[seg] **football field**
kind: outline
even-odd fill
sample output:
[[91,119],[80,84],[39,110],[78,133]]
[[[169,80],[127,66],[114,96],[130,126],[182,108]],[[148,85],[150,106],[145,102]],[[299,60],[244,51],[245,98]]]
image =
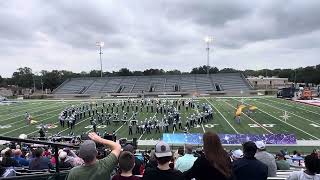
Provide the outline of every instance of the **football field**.
[[[261,134],[294,133],[299,140],[320,140],[320,107],[302,104],[291,101],[269,97],[250,97],[246,98],[232,97],[219,98],[213,97],[204,97],[192,100],[197,104],[201,105],[205,103],[212,107],[214,114],[213,120],[201,125],[197,125],[189,130],[190,133],[203,133],[207,131],[214,131],[218,133],[238,134]],[[4,136],[17,137],[21,134],[26,134],[30,136],[38,136],[39,126],[42,124],[48,127],[47,135],[59,134],[66,135],[72,131],[69,129],[60,127],[58,117],[59,113],[66,107],[79,105],[85,103],[91,103],[98,104],[98,112],[102,107],[102,102],[109,103],[122,100],[117,99],[95,100],[91,100],[24,100],[13,103],[5,103],[0,105],[0,135]],[[111,125],[99,124],[96,129],[101,133],[115,131],[118,138],[127,138],[129,141],[135,137],[141,140],[157,140],[162,137],[162,133],[156,133],[153,129],[151,134],[135,134],[135,127],[133,127],[133,135],[128,135],[128,125],[124,123],[111,123]],[[87,117],[76,122],[75,129],[72,130],[76,135],[92,131],[92,127],[90,124],[90,119],[87,115]],[[255,106],[255,110],[249,117],[244,111],[241,115],[241,123],[239,124],[234,120],[237,105],[242,104],[248,107]],[[162,119],[163,114],[143,110],[137,114],[137,121],[145,120],[147,118]],[[187,110],[183,107],[179,110],[184,127],[186,118],[196,114],[201,110],[196,108]],[[33,120],[31,125],[27,125],[24,119],[25,111],[31,115]],[[173,131],[170,125],[170,132],[175,133],[184,132],[181,130]],[[174,99],[180,101],[187,99],[179,98]],[[128,117],[132,116],[131,108]],[[122,112],[118,112],[121,118]]]

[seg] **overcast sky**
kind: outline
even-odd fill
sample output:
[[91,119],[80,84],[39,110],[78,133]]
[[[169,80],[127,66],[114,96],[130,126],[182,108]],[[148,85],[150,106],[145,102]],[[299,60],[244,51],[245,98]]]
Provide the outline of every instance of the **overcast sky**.
[[211,49],[211,64],[219,68],[230,67],[238,69],[289,68],[320,64],[320,0],[314,0],[204,0],[79,0],[9,0],[0,2],[0,76],[9,77],[17,68],[25,66],[31,67],[34,71],[60,69],[64,69],[79,72],[100,68],[98,52],[94,42],[102,40],[106,43],[103,49],[103,68],[108,71],[117,70],[124,67],[134,70],[142,70],[149,68],[178,69],[182,71],[189,71],[194,67],[206,64],[206,45],[203,39],[207,35],[212,35],[214,39]]

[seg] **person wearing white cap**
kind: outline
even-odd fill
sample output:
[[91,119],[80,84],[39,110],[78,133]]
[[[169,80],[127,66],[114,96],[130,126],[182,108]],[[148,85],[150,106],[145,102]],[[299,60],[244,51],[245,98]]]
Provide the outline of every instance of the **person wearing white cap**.
[[264,142],[262,141],[256,141],[255,143],[258,149],[256,155],[255,153],[255,158],[263,163],[268,166],[268,177],[275,177],[276,175],[277,168],[275,160],[275,157],[271,154],[266,151],[266,146]]
[[243,151],[239,149],[235,150],[232,152],[232,153],[231,157],[233,161],[235,161],[242,158],[243,156]]
[[155,151],[155,156],[159,165],[155,168],[147,168],[144,173],[143,180],[184,180],[183,174],[179,171],[177,170],[171,169],[169,165],[172,159],[173,154],[172,153],[169,145],[163,141],[161,141],[156,144]]
[[59,161],[60,159],[59,163],[59,167],[62,168],[67,168],[65,169],[70,168],[73,166],[68,162],[66,162],[67,152],[63,151],[62,150],[59,154]]

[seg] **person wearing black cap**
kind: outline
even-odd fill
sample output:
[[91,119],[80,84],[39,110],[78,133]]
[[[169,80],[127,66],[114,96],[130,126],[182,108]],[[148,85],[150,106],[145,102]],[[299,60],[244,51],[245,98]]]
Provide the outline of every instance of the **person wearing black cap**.
[[243,144],[243,149],[244,157],[238,160],[233,162],[233,173],[234,177],[238,180],[266,180],[268,177],[268,166],[263,163],[255,158],[256,150],[257,152],[257,147],[255,143],[251,141],[247,142]]
[[277,170],[290,170],[290,165],[288,161],[286,161],[286,160],[283,153],[280,152],[276,154],[276,162]]

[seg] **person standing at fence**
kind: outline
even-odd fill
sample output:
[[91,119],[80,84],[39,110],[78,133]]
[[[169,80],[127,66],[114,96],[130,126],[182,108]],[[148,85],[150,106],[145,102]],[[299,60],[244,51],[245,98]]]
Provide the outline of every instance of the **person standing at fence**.
[[[112,172],[118,163],[118,158],[122,147],[118,143],[108,140],[102,138],[95,133],[89,133],[89,138],[92,140],[87,140],[82,144],[80,146],[79,153],[81,158],[84,160],[85,164],[81,166],[78,166],[70,170],[68,175],[67,180],[98,180],[105,179],[110,180]],[[95,142],[98,143],[103,144],[111,148],[111,153],[107,156],[101,160],[97,160],[96,157],[98,152],[97,151]]]

